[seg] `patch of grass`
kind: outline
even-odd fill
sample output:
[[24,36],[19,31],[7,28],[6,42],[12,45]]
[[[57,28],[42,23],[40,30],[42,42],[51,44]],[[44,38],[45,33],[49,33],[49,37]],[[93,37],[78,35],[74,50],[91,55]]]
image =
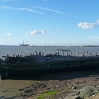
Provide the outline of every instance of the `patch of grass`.
[[72,88],[68,87],[67,90],[72,90]]
[[47,97],[52,97],[56,94],[60,92],[60,90],[52,90],[54,91],[45,92],[41,94],[36,98],[39,99],[45,99]]

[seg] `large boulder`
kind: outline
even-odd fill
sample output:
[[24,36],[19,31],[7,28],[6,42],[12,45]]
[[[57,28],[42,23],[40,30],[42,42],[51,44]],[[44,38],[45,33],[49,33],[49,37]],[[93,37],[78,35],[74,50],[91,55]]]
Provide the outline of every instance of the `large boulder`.
[[99,93],[99,88],[94,86],[88,86],[84,87],[77,92],[75,93],[71,93],[73,94],[68,95],[68,98],[67,96],[63,99],[86,99],[86,98],[94,95]]
[[83,98],[90,97],[91,96],[99,93],[99,89],[97,87],[93,86],[85,86],[87,87],[83,87],[81,90],[80,88],[79,97]]

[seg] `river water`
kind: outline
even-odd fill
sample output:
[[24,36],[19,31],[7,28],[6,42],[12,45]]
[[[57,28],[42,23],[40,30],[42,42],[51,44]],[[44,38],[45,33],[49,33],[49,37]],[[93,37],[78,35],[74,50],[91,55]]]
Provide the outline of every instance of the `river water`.
[[[0,59],[2,56],[6,56],[7,54],[12,56],[13,54],[18,55],[18,54],[24,56],[24,55],[28,55],[32,53],[36,54],[35,53],[36,51],[39,52],[39,51],[44,53],[44,55],[49,54],[55,54],[57,51],[57,49],[70,50],[71,50],[73,56],[75,56],[77,52],[77,51],[82,52],[87,51],[92,53],[93,56],[97,51],[97,54],[99,54],[99,47],[74,47],[60,46],[0,46]],[[58,51],[60,52],[61,55],[62,53],[62,51]]]

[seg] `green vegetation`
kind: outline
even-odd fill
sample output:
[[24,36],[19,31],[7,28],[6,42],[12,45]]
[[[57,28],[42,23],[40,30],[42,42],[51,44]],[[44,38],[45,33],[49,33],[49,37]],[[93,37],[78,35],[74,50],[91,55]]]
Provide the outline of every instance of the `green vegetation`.
[[51,97],[51,99],[52,99],[54,95],[60,92],[60,90],[52,90],[54,91],[45,92],[41,94],[36,98],[39,99],[45,99],[47,97]]
[[72,90],[72,88],[68,87],[67,90]]

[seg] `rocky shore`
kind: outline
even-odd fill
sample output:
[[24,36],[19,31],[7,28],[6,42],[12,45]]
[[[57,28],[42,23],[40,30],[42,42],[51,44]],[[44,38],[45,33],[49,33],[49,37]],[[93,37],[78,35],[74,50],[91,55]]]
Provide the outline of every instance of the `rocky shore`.
[[[56,89],[61,90],[61,92],[57,94],[54,95],[54,99],[84,99],[93,95],[97,94],[99,92],[97,91],[90,94],[90,92],[90,91],[95,90],[99,90],[97,89],[99,85],[99,74],[98,70],[91,70],[89,71],[82,71],[66,72],[68,73],[64,72],[65,73],[50,74],[44,75],[42,76],[40,81],[38,82],[40,83],[35,83],[40,87],[37,87],[37,88],[33,94],[32,94],[31,98],[30,97],[26,99],[29,99],[37,99],[37,95],[38,96],[43,93],[46,92],[52,91]],[[85,87],[86,90],[88,88],[89,91],[86,92],[87,95],[89,92],[89,95],[88,96],[84,95],[87,97],[81,96],[81,92],[82,94]],[[51,99],[51,97],[47,97],[44,99]]]
[[[91,94],[86,97],[89,97],[93,95],[98,94],[99,78],[99,70],[97,69],[98,70],[82,71],[75,71],[69,72],[55,73],[51,74],[43,75],[34,79],[34,77],[30,79],[26,80],[12,80],[14,81],[10,80],[3,80],[1,85],[0,87],[4,93],[3,96],[0,97],[0,99],[43,99],[43,98],[39,98],[37,97],[44,93],[53,91],[54,90],[59,90],[59,92],[53,95],[54,98],[52,99],[82,99],[87,98],[82,95],[81,94],[84,87],[86,89],[88,94]],[[47,97],[44,98],[45,99],[51,99],[51,97],[49,96]],[[91,89],[88,92],[87,88]],[[13,90],[13,94],[11,96],[11,94]],[[7,98],[2,98],[2,97],[6,97]],[[18,84],[14,84],[13,83],[16,83]],[[10,84],[11,82],[11,85],[8,85]],[[91,92],[92,90],[93,92],[93,93]],[[13,85],[12,87],[12,83],[13,84]],[[88,98],[91,99],[93,98]],[[21,86],[20,84],[21,82]],[[5,90],[4,88],[5,86]],[[90,92],[92,93],[89,93]],[[16,94],[17,93],[19,94]]]

